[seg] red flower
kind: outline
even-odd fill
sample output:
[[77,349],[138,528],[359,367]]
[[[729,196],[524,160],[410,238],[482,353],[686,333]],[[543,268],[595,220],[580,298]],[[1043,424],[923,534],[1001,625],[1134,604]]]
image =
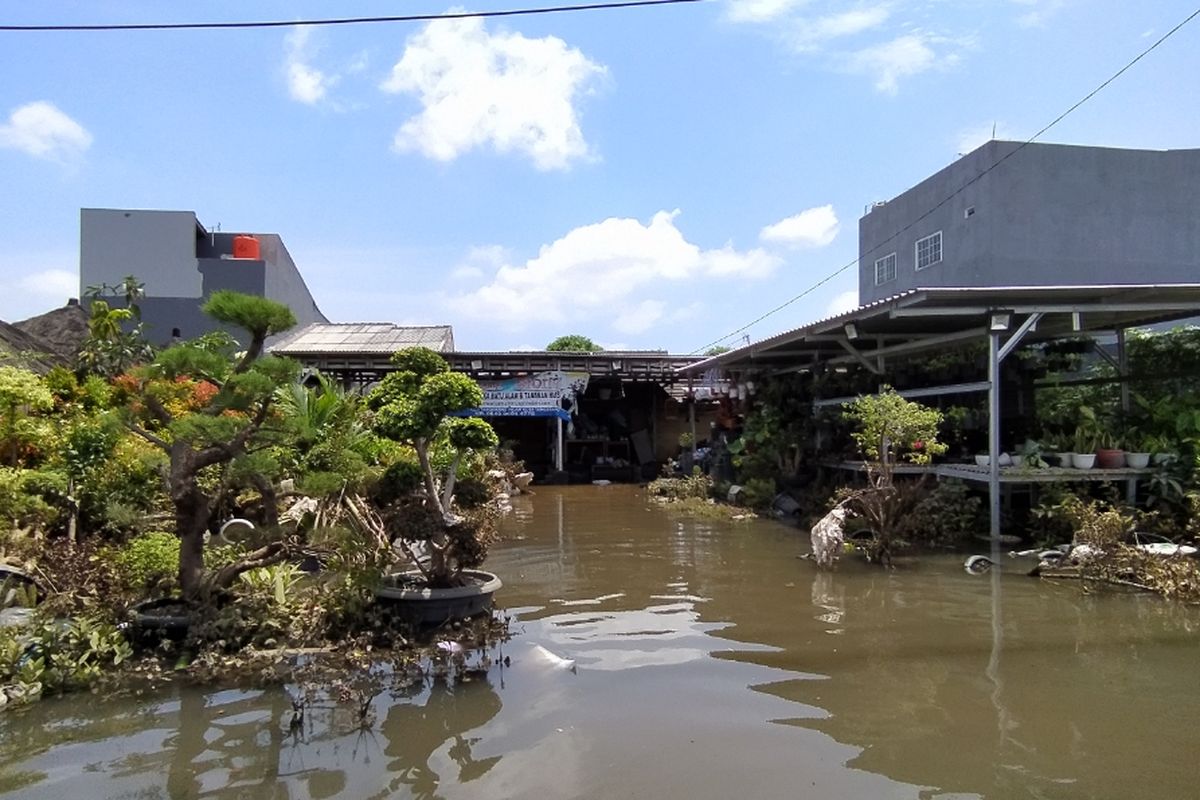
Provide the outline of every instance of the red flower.
[[923,441],[919,440],[914,441],[912,446],[914,450],[919,450],[923,449],[924,445]]

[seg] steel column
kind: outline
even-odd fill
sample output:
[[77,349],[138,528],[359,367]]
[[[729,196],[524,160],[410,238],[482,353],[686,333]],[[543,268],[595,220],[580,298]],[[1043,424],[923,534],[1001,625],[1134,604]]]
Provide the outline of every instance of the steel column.
[[1000,483],[999,479],[1000,433],[1000,340],[1001,332],[992,330],[989,334],[989,381],[990,385],[988,397],[989,403],[989,481],[990,535],[993,560],[998,560],[1000,538]]

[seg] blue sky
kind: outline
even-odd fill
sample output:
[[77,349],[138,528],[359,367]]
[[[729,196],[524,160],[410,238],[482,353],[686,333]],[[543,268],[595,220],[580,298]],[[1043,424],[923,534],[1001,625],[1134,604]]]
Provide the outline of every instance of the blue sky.
[[[473,21],[222,31],[0,34],[0,319],[16,320],[60,305],[76,286],[80,207],[193,209],[206,226],[280,233],[323,310],[332,320],[452,324],[461,350],[541,348],[559,333],[583,332],[605,346],[695,351],[813,285],[856,257],[858,219],[867,203],[894,196],[990,137],[1026,139],[1193,11],[1195,0],[1139,3],[1076,0],[713,0],[692,5]],[[1141,148],[1200,147],[1200,23],[1197,19],[1043,137],[1043,141]],[[0,19],[7,24],[282,19],[446,11],[437,2],[281,2],[172,4],[116,1],[5,4]],[[854,305],[858,275],[853,267],[747,332],[756,339]],[[471,10],[515,7],[499,0],[479,0]]]

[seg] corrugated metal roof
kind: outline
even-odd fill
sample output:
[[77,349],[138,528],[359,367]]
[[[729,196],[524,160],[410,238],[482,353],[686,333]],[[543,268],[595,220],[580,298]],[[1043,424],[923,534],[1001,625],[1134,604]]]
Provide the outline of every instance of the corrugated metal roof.
[[[954,332],[983,323],[982,315],[989,309],[1009,309],[1023,315],[1037,311],[1086,311],[1085,330],[1135,327],[1173,319],[1182,319],[1200,313],[1200,284],[1106,284],[1102,285],[1073,285],[970,287],[932,287],[912,289],[837,315],[830,316],[679,369],[681,373],[698,373],[713,368],[749,364],[773,350],[800,347],[831,350],[841,357],[837,344],[820,340],[851,321],[865,337],[882,334],[897,336]],[[1048,319],[1038,327],[1040,335],[1071,335],[1075,330]]]
[[270,348],[272,352],[285,355],[336,353],[392,353],[409,347],[422,346],[438,352],[451,352],[453,348],[453,332],[451,326],[401,326],[390,323],[313,323],[285,337]]

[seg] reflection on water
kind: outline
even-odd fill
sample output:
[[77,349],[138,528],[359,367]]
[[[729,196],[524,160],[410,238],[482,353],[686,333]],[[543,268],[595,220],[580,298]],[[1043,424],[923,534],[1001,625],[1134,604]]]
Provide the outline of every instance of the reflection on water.
[[0,792],[22,797],[263,798],[589,798],[661,796],[787,798],[1170,798],[1194,796],[1200,613],[1146,597],[1091,596],[1014,574],[966,575],[955,557],[924,559],[889,572],[851,563],[830,575],[795,557],[805,547],[795,532],[768,521],[736,523],[679,518],[653,506],[631,487],[569,487],[522,498],[489,565],[506,580],[500,600],[515,615],[514,634],[486,678],[454,685],[432,680],[373,699],[374,724],[363,728],[352,708],[311,708],[301,726],[292,726],[290,698],[281,690],[207,692],[172,687],[143,698],[66,697],[0,716]]

